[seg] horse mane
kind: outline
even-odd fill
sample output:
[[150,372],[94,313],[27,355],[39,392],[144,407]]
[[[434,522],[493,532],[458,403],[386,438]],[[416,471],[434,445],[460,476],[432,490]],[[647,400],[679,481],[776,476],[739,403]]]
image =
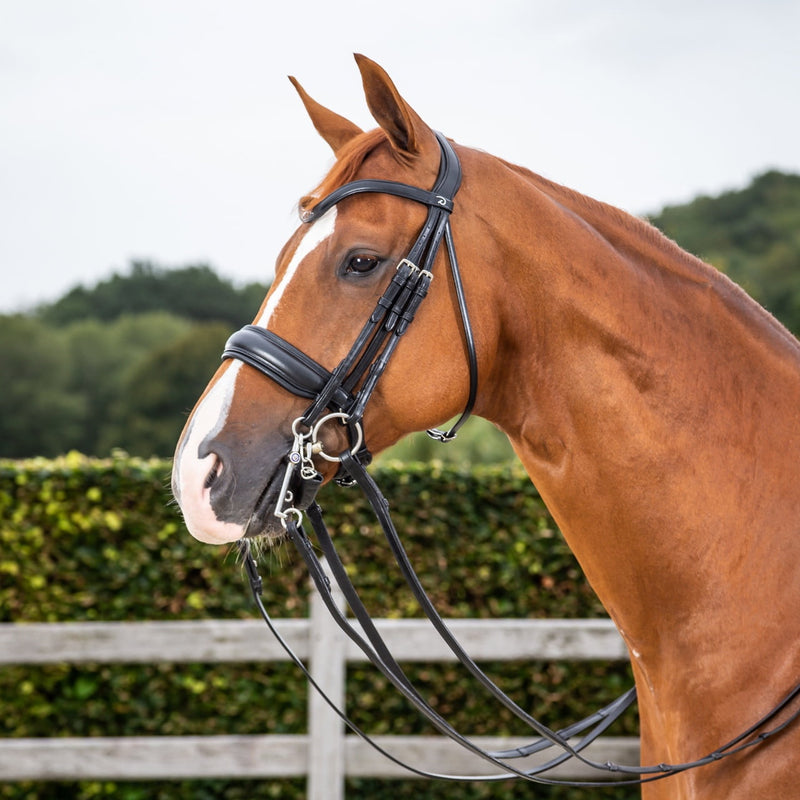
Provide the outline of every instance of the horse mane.
[[523,167],[498,159],[508,168],[529,181],[545,194],[574,213],[601,233],[611,245],[618,249],[643,256],[646,262],[678,278],[706,289],[714,286],[721,299],[735,308],[738,315],[744,315],[759,326],[763,334],[765,326],[787,344],[796,355],[799,351],[797,339],[768,311],[752,300],[746,292],[715,267],[683,249],[647,220],[552,181]]
[[[624,251],[632,248],[678,277],[703,287],[718,286],[740,307],[750,307],[750,313],[791,342],[793,349],[797,350],[797,342],[771,314],[756,304],[735,284],[715,268],[685,250],[646,220],[548,179],[522,166],[494,157],[507,168],[527,180],[552,199],[578,215],[588,224],[603,234],[612,245]],[[352,139],[337,152],[335,163],[315,189],[299,200],[299,212],[312,211],[319,201],[341,186],[355,179],[356,174],[369,154],[388,139],[387,135],[380,127],[362,133]]]
[[312,211],[315,205],[323,198],[339,187],[353,180],[358,170],[366,158],[374,149],[388,138],[385,132],[379,127],[356,136],[341,148],[336,155],[336,162],[318,186],[309,194],[304,196],[300,199],[299,206],[301,212]]
[[672,270],[676,271],[678,264],[683,265],[684,270],[678,270],[684,277],[705,285],[712,276],[720,275],[717,269],[682,248],[648,221],[629,212],[579,192],[542,176],[526,168],[500,159],[505,166],[528,180],[549,197],[578,215],[588,224],[607,235],[609,241],[616,246],[620,234],[624,239],[626,233],[634,235],[634,240],[668,254]]

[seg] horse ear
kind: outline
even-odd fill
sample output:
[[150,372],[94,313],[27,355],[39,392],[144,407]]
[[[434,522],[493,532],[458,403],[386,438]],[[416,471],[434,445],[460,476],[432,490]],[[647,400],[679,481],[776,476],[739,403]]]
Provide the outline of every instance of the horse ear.
[[300,84],[292,75],[288,77],[297,91],[317,131],[333,150],[335,154],[351,140],[363,132],[359,127],[345,118],[326,108],[312,99]]
[[387,134],[394,150],[403,160],[418,156],[430,146],[438,152],[435,135],[431,129],[405,101],[401,96],[386,72],[377,64],[361,54],[354,54],[361,74],[367,103],[371,113],[380,126]]

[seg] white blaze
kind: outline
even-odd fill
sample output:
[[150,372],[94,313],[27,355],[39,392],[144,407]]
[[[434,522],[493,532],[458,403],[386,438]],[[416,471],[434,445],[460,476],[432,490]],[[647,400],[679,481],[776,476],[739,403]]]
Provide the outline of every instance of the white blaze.
[[256,324],[261,327],[268,328],[273,314],[281,300],[284,292],[296,272],[298,267],[305,257],[334,232],[336,219],[336,207],[334,206],[312,224],[298,246],[284,274],[278,284],[271,291],[263,311]]
[[[229,414],[237,377],[243,362],[233,360],[196,409],[186,436],[180,448],[174,468],[174,491],[190,533],[201,542],[220,544],[237,540],[245,533],[240,524],[221,521],[216,516],[210,500],[211,489],[206,486],[206,479],[218,459],[214,453],[199,458],[199,448],[204,440],[211,438],[224,427]],[[301,240],[281,280],[273,287],[263,311],[256,324],[266,328],[286,289],[304,259],[335,231],[336,209],[332,208],[310,226]],[[231,469],[233,465],[222,463],[221,470]]]

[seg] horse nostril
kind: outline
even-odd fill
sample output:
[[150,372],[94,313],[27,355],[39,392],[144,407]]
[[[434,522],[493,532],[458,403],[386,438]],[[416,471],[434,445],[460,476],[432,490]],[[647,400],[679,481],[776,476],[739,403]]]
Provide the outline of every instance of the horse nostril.
[[222,470],[222,462],[217,455],[215,456],[213,465],[206,476],[204,483],[204,489],[210,489],[217,480]]

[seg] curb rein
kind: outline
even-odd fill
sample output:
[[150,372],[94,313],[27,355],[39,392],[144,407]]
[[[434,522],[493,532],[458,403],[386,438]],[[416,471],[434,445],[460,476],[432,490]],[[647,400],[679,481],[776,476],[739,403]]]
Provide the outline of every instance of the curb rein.
[[[336,623],[404,697],[440,732],[476,755],[503,770],[494,775],[458,775],[434,773],[406,764],[380,746],[331,701],[275,627],[261,599],[262,581],[247,538],[239,542],[252,593],[261,616],[286,653],[318,693],[351,730],[392,762],[419,776],[447,780],[495,781],[516,778],[549,785],[601,787],[610,785],[606,781],[569,781],[545,777],[544,773],[573,758],[594,769],[632,778],[612,781],[624,785],[646,783],[717,761],[754,745],[783,730],[800,715],[800,710],[770,729],[758,733],[800,694],[800,684],[756,724],[711,754],[692,762],[641,767],[595,762],[580,753],[622,715],[637,697],[635,687],[585,719],[555,732],[537,720],[506,695],[465,652],[431,602],[413,568],[390,516],[388,502],[364,467],[372,459],[364,444],[362,420],[365,407],[399,340],[410,325],[432,282],[432,266],[441,244],[445,242],[463,329],[470,378],[468,399],[464,411],[449,431],[429,430],[428,435],[441,442],[452,441],[472,411],[477,393],[477,356],[450,226],[453,199],[461,183],[461,167],[454,149],[442,134],[436,133],[441,152],[439,173],[432,191],[386,180],[356,180],[335,190],[302,215],[302,222],[311,223],[345,198],[362,193],[387,193],[427,205],[428,216],[414,245],[397,267],[395,274],[346,356],[332,372],[271,331],[248,324],[229,338],[222,357],[242,360],[297,396],[312,400],[311,406],[292,425],[293,440],[275,512],[304,561],[311,578]],[[458,732],[418,693],[388,649],[347,574],[323,520],[321,508],[313,499],[323,479],[312,462],[314,455],[341,465],[335,481],[343,485],[358,485],[364,493],[382,529],[400,571],[429,620],[462,665],[497,700],[532,729],[539,737],[524,747],[489,752]],[[328,578],[302,525],[304,511],[310,520],[317,542],[362,632],[357,631],[335,603]],[[336,457],[325,452],[320,439],[320,428],[336,419],[346,426],[351,447]],[[516,768],[507,761],[527,757],[555,746],[561,754],[531,769]],[[573,745],[567,741],[582,735]]]

